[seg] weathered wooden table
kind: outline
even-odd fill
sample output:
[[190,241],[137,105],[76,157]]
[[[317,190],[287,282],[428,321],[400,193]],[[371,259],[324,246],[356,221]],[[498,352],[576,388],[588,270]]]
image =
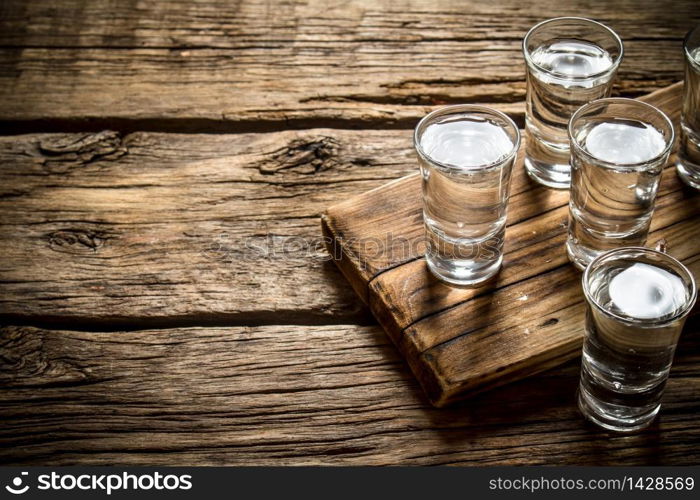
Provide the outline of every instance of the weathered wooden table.
[[578,361],[443,410],[431,408],[401,358],[324,252],[318,216],[329,205],[416,170],[409,135],[418,118],[438,104],[479,101],[509,112],[522,125],[525,84],[519,41],[530,26],[547,17],[579,14],[605,21],[624,38],[626,53],[615,92],[634,97],[682,79],[681,38],[700,18],[696,0],[595,2],[485,1],[184,1],[123,2],[64,0],[53,2],[6,0],[0,4],[0,204],[0,441],[0,463],[21,464],[697,464],[700,458],[700,320],[690,320],[678,351],[661,416],[652,428],[631,436],[610,435],[584,422],[574,406]]

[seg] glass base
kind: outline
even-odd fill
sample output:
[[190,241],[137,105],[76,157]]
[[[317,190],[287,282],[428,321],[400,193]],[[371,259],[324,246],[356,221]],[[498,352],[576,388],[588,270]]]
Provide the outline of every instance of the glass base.
[[525,167],[528,174],[534,181],[551,188],[560,189],[569,189],[571,180],[570,164],[549,163],[536,160],[526,155],[524,162]]
[[497,274],[500,269],[502,262],[502,255],[499,256],[497,260],[489,262],[470,260],[441,259],[437,256],[427,253],[426,256],[426,261],[432,274],[440,280],[451,285],[467,287],[475,286],[488,280]]
[[695,189],[700,189],[700,166],[694,169],[692,165],[687,165],[680,161],[676,162],[676,169],[679,176],[682,181],[687,185]]
[[653,406],[643,413],[633,412],[626,414],[625,408],[619,407],[601,402],[593,397],[584,389],[580,387],[578,391],[578,407],[584,417],[593,423],[607,430],[618,432],[633,432],[644,428],[651,424],[657,415],[660,409],[660,404]]
[[568,257],[571,263],[581,271],[585,270],[588,265],[599,255],[604,252],[591,249],[576,243],[570,236],[566,242],[566,248]]
[[597,257],[607,251],[616,248],[634,246],[644,246],[646,243],[650,219],[647,217],[639,220],[636,226],[628,228],[626,232],[621,231],[607,234],[591,229],[579,220],[574,205],[570,204],[568,231],[566,246],[568,258],[578,269],[583,270]]

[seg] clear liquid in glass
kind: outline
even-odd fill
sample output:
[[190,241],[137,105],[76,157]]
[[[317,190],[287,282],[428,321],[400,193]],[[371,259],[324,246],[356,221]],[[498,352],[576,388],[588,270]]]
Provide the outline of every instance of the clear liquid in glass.
[[638,429],[648,424],[659,411],[661,398],[673,359],[674,351],[685,320],[685,315],[678,316],[678,312],[687,307],[690,293],[684,281],[672,270],[650,263],[631,260],[611,261],[595,269],[589,279],[590,298],[601,307],[588,303],[579,394],[579,405],[586,416],[605,428],[624,431]]
[[428,125],[420,140],[422,150],[431,158],[442,165],[420,161],[423,181],[424,216],[427,238],[426,260],[431,268],[445,281],[459,285],[471,285],[485,280],[497,272],[501,266],[506,217],[506,208],[512,161],[506,166],[498,164],[512,152],[514,143],[500,124],[478,117],[459,116]]
[[607,250],[623,246],[641,246],[645,244],[653,211],[663,160],[653,162],[641,168],[612,167],[596,160],[617,164],[639,164],[655,159],[664,151],[667,142],[661,132],[650,125],[636,120],[611,119],[592,120],[578,132],[577,142],[595,159],[576,153],[572,158],[572,186],[570,200],[569,235],[567,242],[567,250],[574,264],[582,270],[598,255]]
[[691,51],[686,61],[686,65],[684,89],[685,94],[683,104],[681,120],[681,138],[679,146],[677,170],[682,180],[692,187],[700,190],[700,46]]
[[525,163],[528,173],[540,182],[551,187],[568,188],[570,183],[569,146],[567,127],[571,115],[581,106],[593,100],[609,96],[615,71],[610,71],[614,64],[613,58],[605,49],[593,43],[579,40],[556,40],[538,47],[529,54],[533,64],[528,64],[527,130],[529,135]]

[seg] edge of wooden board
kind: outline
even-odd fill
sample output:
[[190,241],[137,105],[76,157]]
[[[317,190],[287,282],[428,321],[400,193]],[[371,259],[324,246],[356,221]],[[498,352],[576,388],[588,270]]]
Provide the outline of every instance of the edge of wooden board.
[[334,218],[331,217],[328,211],[321,215],[321,225],[324,242],[326,249],[331,256],[333,261],[350,284],[364,304],[368,305],[368,283],[362,282],[361,276],[359,272],[360,266],[359,257],[343,244],[343,240],[342,233],[333,223]]

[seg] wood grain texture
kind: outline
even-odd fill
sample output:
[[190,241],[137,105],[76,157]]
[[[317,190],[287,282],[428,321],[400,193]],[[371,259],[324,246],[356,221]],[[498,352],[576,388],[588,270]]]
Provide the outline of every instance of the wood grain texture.
[[335,326],[300,327],[288,326],[177,329],[111,333],[93,333],[10,327],[0,329],[0,445],[0,463],[19,465],[185,465],[301,465],[324,464],[350,465],[431,464],[494,465],[530,464],[647,465],[697,464],[700,458],[698,413],[700,388],[699,324],[692,324],[681,341],[658,421],[650,428],[630,436],[606,433],[585,422],[575,408],[574,395],[578,380],[578,362],[486,394],[453,409],[432,409],[379,327]]
[[[446,286],[432,276],[421,256],[424,250],[421,208],[420,179],[415,175],[399,180],[330,208],[323,218],[324,230],[333,240],[331,247],[338,258],[336,262],[358,293],[366,302],[406,359],[434,404],[442,406],[471,394],[547,369],[578,355],[583,332],[584,302],[580,286],[580,273],[569,264],[564,247],[568,213],[568,192],[548,190],[529,181],[523,171],[522,152],[515,168],[505,241],[503,269],[494,280],[477,288],[465,289]],[[700,224],[700,195],[681,184],[671,160],[662,177],[649,243],[666,238],[670,253],[682,260],[700,277]],[[680,85],[654,92],[646,100],[665,110],[677,123],[681,100]]]
[[[499,465],[527,464],[696,465],[699,461],[698,396],[700,392],[699,321],[685,329],[658,422],[635,436],[609,435],[585,423],[575,409],[574,392],[578,382],[578,362],[475,397],[467,403],[441,410],[433,409],[389,339],[373,321],[321,247],[318,215],[327,207],[416,170],[409,130],[430,108],[452,102],[485,102],[508,112],[522,125],[525,84],[519,41],[530,26],[553,15],[585,15],[607,22],[625,39],[626,53],[615,92],[635,96],[682,78],[681,38],[700,18],[694,1],[602,1],[468,0],[358,0],[347,2],[285,0],[0,1],[0,134],[22,134],[0,140],[0,322],[46,326],[0,326],[0,463],[18,465],[377,465],[426,464]],[[533,212],[532,203],[556,207],[566,201],[556,192],[535,188],[517,171],[510,214],[511,232]],[[542,251],[558,242],[542,232],[527,243]],[[529,272],[511,247],[509,269]],[[421,285],[412,274],[406,286]],[[210,136],[204,132],[245,132]],[[552,225],[561,213],[552,209]]]
[[159,1],[146,3],[64,0],[59,3],[3,1],[0,20],[0,124],[5,132],[34,130],[118,128],[124,130],[249,131],[325,126],[344,127],[409,127],[435,105],[481,101],[522,117],[525,86],[520,40],[534,23],[559,15],[583,15],[605,21],[625,39],[625,60],[620,68],[616,93],[638,95],[682,78],[682,37],[700,19],[695,0],[675,1],[672,8],[659,1],[587,2],[584,6],[574,0],[549,3],[515,0],[495,3],[479,0],[466,3],[454,0],[390,2],[258,1],[219,2]]
[[368,314],[339,275],[324,248],[318,216],[326,206],[416,170],[408,131],[343,131],[318,129],[301,132],[229,135],[189,135],[136,133],[121,137],[119,133],[26,135],[0,138],[0,284],[0,315],[6,318],[77,320],[114,328],[116,322],[134,327],[139,322],[155,324],[239,324],[243,322],[290,323],[366,321]]

